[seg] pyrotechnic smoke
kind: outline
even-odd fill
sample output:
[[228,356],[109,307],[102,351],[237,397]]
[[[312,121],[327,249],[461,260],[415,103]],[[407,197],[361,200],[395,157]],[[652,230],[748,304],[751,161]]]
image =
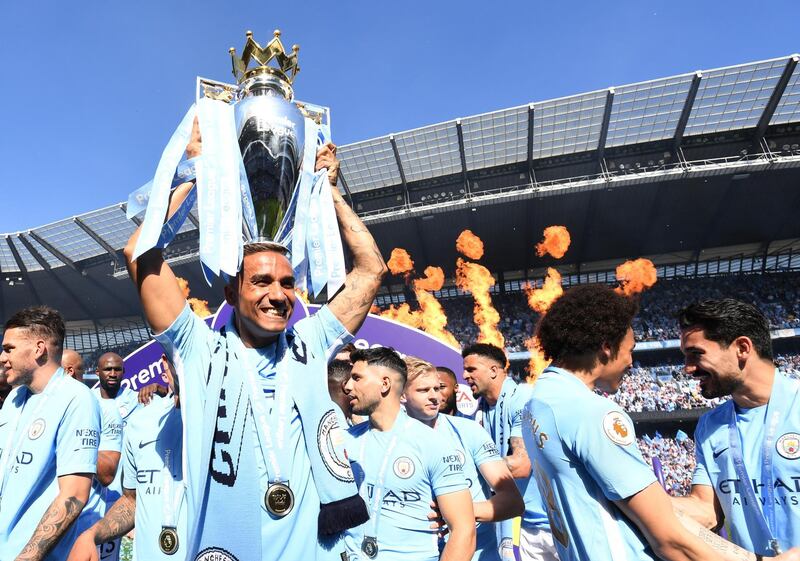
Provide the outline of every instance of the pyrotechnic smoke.
[[543,231],[544,239],[536,246],[537,256],[542,257],[548,254],[556,259],[560,259],[566,254],[571,242],[570,234],[566,227],[562,226],[549,226]]
[[528,368],[529,373],[525,382],[533,384],[536,380],[541,372],[549,365],[551,361],[545,358],[544,352],[541,348],[538,339],[534,336],[532,336],[525,341],[525,345],[530,353]]
[[468,229],[461,232],[456,241],[456,250],[469,258],[475,260],[480,259],[484,253],[484,248],[482,240]]
[[[448,344],[457,348],[459,344],[453,335],[446,329],[447,317],[440,303],[430,292],[440,290],[444,282],[444,274],[441,268],[428,266],[425,270],[425,277],[420,278],[413,281],[413,287],[420,309],[413,311],[407,303],[402,304],[398,307],[392,306],[380,313],[381,316],[401,322],[412,327],[420,329]],[[409,254],[401,248],[395,248],[392,252],[392,258],[395,262],[390,261],[388,265],[394,274],[405,273],[407,281],[412,271],[413,262]]]
[[211,315],[211,311],[209,310],[207,301],[189,297],[190,291],[188,281],[180,277],[176,277],[178,285],[183,293],[184,298],[187,300],[193,312],[200,317],[204,318]]
[[414,263],[407,251],[401,248],[394,248],[391,253],[390,259],[387,263],[388,268],[392,274],[397,275],[403,274],[407,277],[413,269]]
[[548,310],[553,301],[563,294],[561,283],[562,278],[559,272],[553,268],[548,268],[546,277],[541,288],[536,288],[530,285],[525,287],[525,292],[528,300],[528,304],[531,309],[542,314]]
[[499,314],[492,304],[490,289],[496,282],[488,269],[476,263],[467,262],[458,257],[456,265],[456,283],[459,288],[472,294],[474,299],[474,320],[479,329],[479,336],[477,342],[482,343],[489,343],[504,349],[504,337],[497,327],[500,319]]
[[619,293],[629,296],[640,293],[654,285],[657,281],[657,271],[652,261],[642,258],[625,262],[616,268],[616,275],[617,279],[620,283],[616,290]]

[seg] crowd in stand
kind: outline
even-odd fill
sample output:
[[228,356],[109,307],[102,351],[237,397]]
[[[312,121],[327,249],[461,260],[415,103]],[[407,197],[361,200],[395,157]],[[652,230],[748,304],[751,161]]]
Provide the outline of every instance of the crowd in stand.
[[[674,315],[681,308],[691,302],[708,298],[733,297],[755,304],[768,318],[773,329],[800,327],[800,274],[794,273],[740,275],[700,278],[660,280],[653,287],[642,294],[639,314],[634,322],[634,329],[637,341],[667,340],[679,337]],[[506,349],[511,352],[525,351],[524,343],[533,331],[539,315],[528,307],[526,297],[522,291],[492,294],[492,300],[500,316],[499,328],[505,337]],[[440,300],[448,317],[448,328],[460,342],[465,344],[476,339],[479,332],[473,321],[473,301],[471,297]]]
[[652,466],[654,457],[658,458],[661,463],[664,480],[664,486],[669,494],[675,496],[683,496],[688,494],[691,488],[692,475],[695,467],[695,445],[691,438],[666,438],[659,435],[652,437],[644,434],[642,438],[637,439],[645,461]]

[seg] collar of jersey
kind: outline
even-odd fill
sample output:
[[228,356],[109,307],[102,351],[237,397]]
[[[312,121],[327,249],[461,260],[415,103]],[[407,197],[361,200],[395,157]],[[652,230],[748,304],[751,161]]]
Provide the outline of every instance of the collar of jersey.
[[543,373],[550,373],[569,380],[574,383],[586,390],[591,392],[591,389],[579,379],[570,371],[559,367],[551,366],[547,366],[543,372]]

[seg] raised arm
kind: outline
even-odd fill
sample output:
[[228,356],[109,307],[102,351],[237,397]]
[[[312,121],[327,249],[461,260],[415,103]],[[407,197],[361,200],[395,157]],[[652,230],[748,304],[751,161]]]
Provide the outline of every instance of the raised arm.
[[[183,310],[186,300],[169,265],[164,260],[162,250],[154,247],[134,261],[132,257],[141,231],[141,225],[130,238],[124,250],[129,276],[137,287],[147,321],[155,332],[161,332],[168,328]],[[194,184],[189,182],[179,186],[172,192],[168,212],[165,220],[175,212],[188,195]],[[187,159],[201,154],[201,138],[197,121],[195,120],[190,141],[186,149]]]
[[477,502],[473,504],[476,522],[494,522],[508,519],[522,515],[525,509],[524,501],[505,462],[501,461],[490,461],[480,465],[479,470],[484,479],[494,492],[493,496],[485,501]]
[[468,489],[458,491],[437,496],[436,500],[441,514],[449,529],[449,538],[440,558],[440,561],[467,561],[471,559],[474,553],[476,545],[475,520],[473,512],[471,495]]
[[94,561],[98,560],[97,545],[122,537],[132,530],[135,524],[136,496],[136,491],[132,489],[123,489],[123,494],[106,513],[104,517],[80,535],[73,546],[68,561]]
[[16,559],[16,561],[39,561],[45,558],[49,551],[56,545],[63,535],[77,518],[88,500],[92,479],[92,474],[71,474],[58,477],[59,492],[45,512],[28,542]]
[[[370,309],[387,268],[374,239],[362,222],[342,197],[337,188],[332,189],[334,204],[344,245],[348,248],[352,256],[353,268],[347,275],[342,289],[336,294],[328,305],[330,309],[350,333],[355,333],[360,328]],[[328,168],[328,174],[332,187],[337,183],[339,164],[335,157],[335,146],[329,143],[317,152],[316,169]]]

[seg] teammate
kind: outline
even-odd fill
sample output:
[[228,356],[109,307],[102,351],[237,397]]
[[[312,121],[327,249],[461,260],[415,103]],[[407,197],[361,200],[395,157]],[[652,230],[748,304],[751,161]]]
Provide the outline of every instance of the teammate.
[[[669,560],[756,559],[754,556],[704,529],[689,519],[678,521],[668,497],[643,459],[637,445],[632,422],[617,404],[595,393],[596,388],[612,394],[617,391],[624,375],[631,366],[634,338],[631,324],[637,309],[635,302],[604,285],[582,285],[567,291],[555,301],[539,322],[536,334],[542,349],[552,363],[538,378],[525,411],[524,436],[533,461],[535,476],[547,506],[553,534],[561,560],[617,561],[621,559],[664,559]],[[684,524],[703,538],[687,531]],[[786,558],[797,559],[797,551]]]
[[342,413],[345,422],[345,426],[351,426],[363,420],[358,416],[354,422],[348,396],[344,391],[344,387],[350,376],[352,365],[349,360],[334,359],[328,365],[328,390],[332,401],[338,406]]
[[23,309],[11,316],[5,324],[0,362],[12,389],[0,413],[0,539],[0,560],[61,560],[65,558],[76,535],[74,523],[87,501],[96,467],[100,424],[99,406],[88,388],[65,375],[60,366],[65,329],[61,316],[55,310],[43,306]]
[[702,395],[707,398],[732,396],[731,400],[700,417],[695,434],[697,463],[690,497],[675,501],[677,506],[685,509],[706,527],[717,528],[726,520],[732,541],[745,548],[767,556],[800,544],[800,462],[800,384],[779,372],[774,364],[768,319],[751,304],[731,299],[705,301],[691,305],[680,312],[681,348],[685,356],[686,371],[699,381]]
[[[326,388],[326,360],[363,324],[386,268],[374,240],[335,188],[332,195],[343,238],[352,255],[353,268],[347,275],[344,287],[317,313],[286,330],[295,301],[294,276],[284,248],[271,243],[247,244],[241,270],[225,287],[225,298],[235,308],[231,321],[217,334],[192,313],[159,249],[151,250],[132,262],[138,229],[126,248],[130,276],[138,288],[147,319],[175,363],[181,389],[181,406],[188,435],[185,449],[190,553],[209,559],[279,559],[283,560],[340,559],[343,543],[324,539],[363,522],[368,516],[339,439],[337,417]],[[338,170],[334,145],[328,144],[317,153],[316,169],[327,168],[330,182],[335,186]],[[185,183],[174,190],[169,213],[174,212],[193,186]],[[194,126],[186,157],[198,156],[202,148],[198,126]]]
[[65,374],[82,383],[85,370],[84,362],[79,353],[72,349],[63,349],[61,365],[65,372]]
[[[88,501],[81,514],[77,523],[77,534],[81,533],[102,517],[106,510],[119,496],[119,492],[108,491],[120,471],[119,467],[122,445],[123,422],[114,399],[102,399],[99,394],[93,393],[100,406],[101,416],[101,428],[98,451],[96,476],[93,481]],[[83,360],[76,351],[65,351],[62,360],[62,366],[67,373],[71,371],[75,380],[82,381],[83,371]],[[98,544],[98,553],[100,561],[115,561],[119,558],[120,541]]]
[[349,530],[346,541],[352,558],[359,559],[434,561],[439,559],[436,530],[431,528],[428,517],[431,501],[436,500],[440,513],[450,530],[450,537],[441,555],[443,561],[468,561],[475,551],[475,521],[470,493],[453,443],[439,433],[410,417],[401,408],[401,398],[407,375],[406,365],[394,350],[385,347],[353,351],[351,358],[353,365],[351,376],[345,387],[354,413],[368,416],[369,420],[348,429],[350,436],[347,445],[348,455],[361,493],[370,508],[370,519],[360,527]]
[[187,541],[186,509],[184,505],[182,467],[182,423],[178,393],[173,370],[164,356],[162,363],[168,380],[170,392],[165,398],[154,394],[149,403],[131,416],[125,431],[123,466],[123,494],[106,513],[104,517],[80,535],[73,548],[68,561],[88,561],[96,559],[93,555],[98,543],[117,541],[135,527],[137,534],[134,544],[136,560],[163,561],[182,557]]
[[449,368],[442,366],[437,366],[436,369],[439,380],[439,388],[441,399],[439,411],[444,414],[451,415],[456,415],[458,412],[457,405],[458,383],[455,373]]
[[[474,396],[481,398],[477,415],[479,421],[489,433],[507,464],[525,501],[525,512],[523,516],[520,534],[520,554],[523,560],[554,561],[557,557],[545,509],[537,486],[531,478],[531,465],[522,436],[522,412],[529,396],[530,387],[526,385],[517,385],[506,373],[507,359],[503,350],[491,344],[474,344],[462,350],[464,365],[464,379],[469,384]],[[512,527],[510,523],[504,522],[497,525],[501,547],[506,551],[512,546]]]
[[[407,414],[436,430],[447,438],[453,445],[470,489],[477,528],[476,533],[476,549],[473,561],[501,560],[501,556],[493,522],[510,519],[524,513],[524,502],[508,468],[488,433],[473,420],[440,414],[440,374],[433,365],[415,357],[406,356],[405,360],[408,374],[403,395]],[[513,559],[513,548],[504,552],[507,559]]]
[[99,380],[99,386],[93,389],[98,399],[113,400],[125,425],[129,417],[140,405],[137,393],[121,384],[124,377],[124,363],[122,357],[112,352],[106,352],[99,358],[96,370]]

